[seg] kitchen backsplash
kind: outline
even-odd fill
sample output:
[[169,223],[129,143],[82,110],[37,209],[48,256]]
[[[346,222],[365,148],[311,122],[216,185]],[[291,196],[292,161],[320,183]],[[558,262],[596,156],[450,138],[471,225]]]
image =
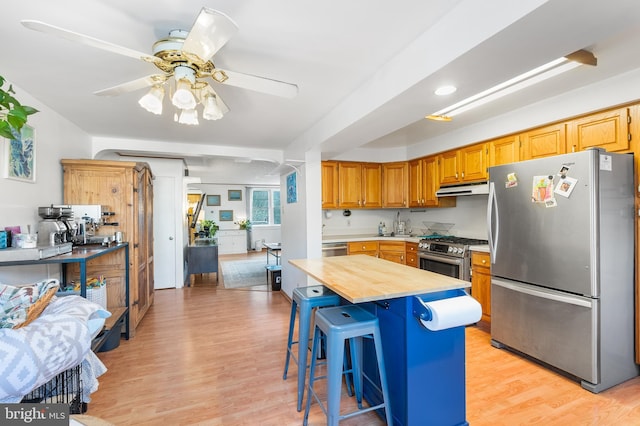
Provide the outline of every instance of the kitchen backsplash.
[[422,222],[439,222],[456,224],[451,229],[449,233],[453,235],[471,238],[487,239],[487,204],[488,200],[486,195],[476,195],[470,196],[458,197],[456,207],[450,208],[422,209],[381,209],[371,210],[357,209],[351,210],[351,216],[343,216],[343,210],[323,210],[323,236],[342,235],[377,235],[379,222],[385,222],[390,232],[399,212],[401,221],[408,221],[413,234],[420,235],[424,233],[425,226]]

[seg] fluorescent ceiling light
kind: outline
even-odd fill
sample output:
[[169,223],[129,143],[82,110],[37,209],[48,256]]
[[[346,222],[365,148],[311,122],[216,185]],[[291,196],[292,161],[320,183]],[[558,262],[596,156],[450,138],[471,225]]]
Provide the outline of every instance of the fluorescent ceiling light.
[[538,83],[575,68],[583,64],[596,65],[596,58],[589,52],[581,50],[557,59],[511,79],[438,111],[425,117],[429,119],[443,121],[450,121],[451,117],[485,104],[502,97]]

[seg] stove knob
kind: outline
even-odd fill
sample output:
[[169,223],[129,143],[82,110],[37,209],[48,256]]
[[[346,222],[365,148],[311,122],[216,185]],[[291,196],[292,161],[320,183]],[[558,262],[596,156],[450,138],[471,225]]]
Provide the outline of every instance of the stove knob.
[[449,248],[448,246],[448,252],[452,253],[454,252],[454,248],[450,246]]

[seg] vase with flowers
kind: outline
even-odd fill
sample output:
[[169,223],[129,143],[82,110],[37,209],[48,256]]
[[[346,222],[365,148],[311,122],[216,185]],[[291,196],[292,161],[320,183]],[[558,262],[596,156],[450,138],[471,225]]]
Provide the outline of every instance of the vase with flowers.
[[238,225],[241,230],[246,230],[251,228],[251,223],[249,219],[245,218],[242,218],[237,221],[234,223]]
[[214,237],[216,233],[219,228],[215,221],[206,219],[200,221],[200,225],[201,233],[203,233],[203,235],[202,236],[206,238],[210,238]]

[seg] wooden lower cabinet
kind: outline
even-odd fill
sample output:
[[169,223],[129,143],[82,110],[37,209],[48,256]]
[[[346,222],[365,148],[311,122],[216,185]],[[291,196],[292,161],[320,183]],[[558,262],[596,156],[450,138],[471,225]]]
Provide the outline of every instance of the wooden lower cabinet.
[[418,267],[418,243],[406,242],[406,262],[405,264],[409,266]]
[[379,257],[386,260],[401,264],[406,264],[406,250],[404,241],[379,241]]
[[371,256],[378,257],[378,241],[359,241],[355,242],[348,242],[348,255],[361,254],[369,255]]
[[[62,159],[61,163],[63,168],[64,204],[72,205],[89,204],[102,206],[114,215],[108,217],[109,225],[101,225],[95,233],[102,236],[113,236],[116,231],[123,232],[124,241],[129,243],[129,293],[130,335],[135,335],[135,330],[149,308],[153,304],[154,292],[153,237],[153,196],[152,173],[147,163],[81,159]],[[124,287],[124,272],[121,267],[123,260],[120,251],[93,260],[87,264],[87,277],[105,276],[107,283],[107,299],[115,304],[114,297],[120,298],[124,297],[115,290]],[[71,279],[79,275],[79,269],[69,268]]]
[[482,305],[482,315],[481,319],[484,321],[490,322],[491,312],[491,283],[490,260],[490,254],[483,252],[472,252],[471,264],[472,266],[472,278],[471,295]]

